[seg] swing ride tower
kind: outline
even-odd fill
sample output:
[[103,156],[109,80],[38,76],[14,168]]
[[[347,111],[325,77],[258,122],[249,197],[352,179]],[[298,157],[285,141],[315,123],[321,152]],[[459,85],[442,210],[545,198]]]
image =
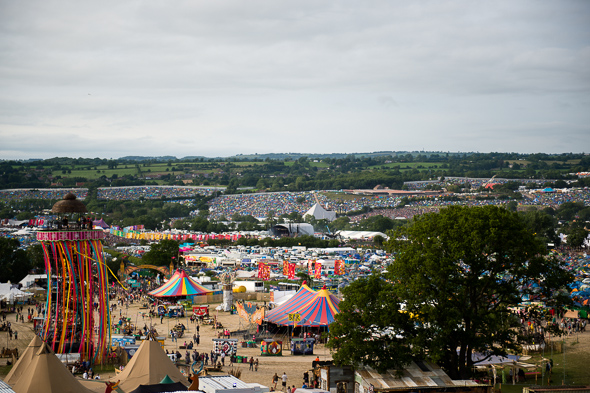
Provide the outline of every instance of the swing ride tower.
[[56,353],[80,353],[80,360],[95,363],[103,363],[106,357],[110,341],[107,265],[104,263],[102,241],[105,233],[101,230],[93,230],[92,219],[84,216],[87,211],[85,205],[69,192],[64,199],[53,205],[52,212],[58,217],[48,229],[37,233],[37,238],[42,245],[47,276],[47,288],[44,323],[41,327],[40,336]]

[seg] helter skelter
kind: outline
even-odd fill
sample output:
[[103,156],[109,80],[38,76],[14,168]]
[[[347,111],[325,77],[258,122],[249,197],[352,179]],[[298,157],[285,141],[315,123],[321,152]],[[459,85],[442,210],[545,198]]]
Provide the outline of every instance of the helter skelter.
[[50,345],[56,353],[80,353],[80,360],[94,363],[102,363],[106,358],[110,340],[107,266],[103,259],[102,241],[104,234],[102,230],[93,230],[92,221],[84,216],[87,211],[85,205],[69,192],[63,199],[54,204],[51,211],[59,217],[50,229],[38,232],[37,238],[42,244],[48,281],[46,308],[46,316],[40,337]]

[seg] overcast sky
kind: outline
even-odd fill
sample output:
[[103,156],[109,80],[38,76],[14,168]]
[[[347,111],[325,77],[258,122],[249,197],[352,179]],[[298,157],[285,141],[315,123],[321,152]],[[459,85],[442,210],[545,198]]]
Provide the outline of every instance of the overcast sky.
[[516,0],[494,1],[317,1],[200,0],[144,1],[0,0],[0,159],[48,158],[57,156],[118,158],[126,155],[223,156],[238,154],[291,152],[308,153],[346,153],[390,150],[535,152],[590,152],[590,1],[536,1]]

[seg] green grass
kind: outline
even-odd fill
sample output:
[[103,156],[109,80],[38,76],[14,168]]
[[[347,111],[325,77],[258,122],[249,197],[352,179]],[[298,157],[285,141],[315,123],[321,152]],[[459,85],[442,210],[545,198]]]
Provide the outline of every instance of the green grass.
[[252,162],[247,161],[243,162],[239,161],[241,162],[230,162],[232,165],[240,167],[244,167],[259,166],[266,165],[269,163],[265,162],[256,162],[252,161]]
[[398,167],[400,170],[409,169],[414,169],[420,166],[419,170],[420,169],[437,169],[441,168],[442,162],[394,162],[386,164],[381,164],[369,167],[371,169],[380,169],[383,167],[391,169]]
[[[531,376],[530,380],[513,385],[509,383],[502,385],[502,391],[510,393],[522,392],[522,387],[536,385],[549,386],[548,377],[545,372],[546,359],[553,359],[554,363],[553,370],[551,374],[552,386],[561,385],[590,385],[590,374],[589,370],[590,358],[590,352],[588,349],[590,345],[590,333],[586,332],[579,336],[572,336],[566,339],[565,356],[563,351],[557,352],[544,351],[546,353],[531,354],[532,358],[524,362],[539,365],[537,371],[542,371],[543,377],[539,376],[537,382]],[[508,376],[508,367],[505,371]]]
[[358,195],[340,193],[324,192],[322,194],[327,198],[331,200],[347,200],[345,201],[355,200],[365,198],[368,196]]

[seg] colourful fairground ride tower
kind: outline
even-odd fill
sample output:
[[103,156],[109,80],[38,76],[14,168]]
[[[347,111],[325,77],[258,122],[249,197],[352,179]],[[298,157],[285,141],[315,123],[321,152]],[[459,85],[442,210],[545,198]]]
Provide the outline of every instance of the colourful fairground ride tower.
[[84,215],[87,211],[85,205],[69,192],[64,199],[55,203],[51,211],[59,217],[45,230],[38,232],[37,238],[42,244],[48,281],[45,322],[41,327],[40,336],[56,353],[80,353],[80,360],[94,363],[103,363],[108,354],[110,339],[107,265],[104,263],[102,241],[105,233],[101,230],[93,230],[92,220]]

